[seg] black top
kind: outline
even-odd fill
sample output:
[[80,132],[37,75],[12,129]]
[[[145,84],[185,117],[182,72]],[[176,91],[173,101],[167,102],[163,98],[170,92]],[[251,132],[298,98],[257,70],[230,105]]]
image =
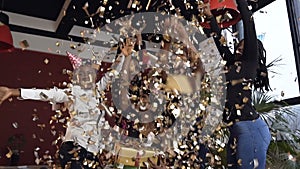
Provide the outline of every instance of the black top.
[[232,122],[250,120],[257,119],[259,115],[255,110],[255,109],[252,105],[252,89],[253,81],[256,76],[256,70],[258,67],[258,55],[257,40],[254,22],[252,15],[252,12],[248,9],[248,5],[246,0],[237,0],[238,9],[241,13],[244,29],[244,48],[243,55],[239,58],[235,60],[235,54],[232,54],[228,47],[223,45],[220,43],[221,33],[221,29],[219,28],[215,18],[212,16],[210,24],[212,33],[213,32],[217,34],[214,37],[215,42],[222,57],[226,62],[225,68],[226,85],[227,89],[225,107],[223,115],[223,120],[228,123]]

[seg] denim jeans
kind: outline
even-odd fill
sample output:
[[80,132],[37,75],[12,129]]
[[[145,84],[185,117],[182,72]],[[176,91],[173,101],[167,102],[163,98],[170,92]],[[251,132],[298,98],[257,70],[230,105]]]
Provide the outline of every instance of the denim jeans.
[[268,127],[266,123],[260,118],[253,121],[243,121],[237,122],[229,128],[230,130],[230,136],[227,148],[227,157],[228,169],[265,169],[266,161],[266,156],[269,144],[270,144],[271,138],[270,132]]

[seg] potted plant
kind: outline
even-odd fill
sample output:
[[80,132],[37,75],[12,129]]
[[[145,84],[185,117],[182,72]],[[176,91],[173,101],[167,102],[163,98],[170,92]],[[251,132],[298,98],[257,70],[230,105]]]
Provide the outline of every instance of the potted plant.
[[290,125],[291,122],[296,119],[297,114],[298,113],[294,111],[293,107],[284,102],[276,103],[274,102],[274,98],[266,93],[254,92],[253,97],[253,101],[254,105],[259,113],[260,113],[262,117],[268,124],[273,138],[269,146],[267,157],[267,164],[269,168],[284,169],[296,169],[300,168],[300,133],[299,129],[292,129]]

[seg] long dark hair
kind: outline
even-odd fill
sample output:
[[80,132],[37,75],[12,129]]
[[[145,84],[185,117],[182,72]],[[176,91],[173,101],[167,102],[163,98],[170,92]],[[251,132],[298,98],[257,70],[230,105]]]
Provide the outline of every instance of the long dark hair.
[[254,80],[254,89],[259,91],[264,92],[271,90],[271,88],[269,82],[268,71],[266,63],[266,51],[264,47],[262,42],[258,39],[257,38],[258,56],[258,66],[256,78]]

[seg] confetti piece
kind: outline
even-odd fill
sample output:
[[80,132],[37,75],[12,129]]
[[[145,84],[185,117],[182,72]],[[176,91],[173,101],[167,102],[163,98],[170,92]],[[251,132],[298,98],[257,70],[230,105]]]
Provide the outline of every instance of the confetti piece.
[[18,128],[19,126],[17,122],[13,122],[15,123],[12,123],[12,125],[14,128]]
[[50,62],[49,59],[45,58],[47,59],[44,59],[44,63],[47,64]]
[[19,42],[19,44],[22,49],[23,50],[29,47],[29,44],[27,40],[23,40]]

